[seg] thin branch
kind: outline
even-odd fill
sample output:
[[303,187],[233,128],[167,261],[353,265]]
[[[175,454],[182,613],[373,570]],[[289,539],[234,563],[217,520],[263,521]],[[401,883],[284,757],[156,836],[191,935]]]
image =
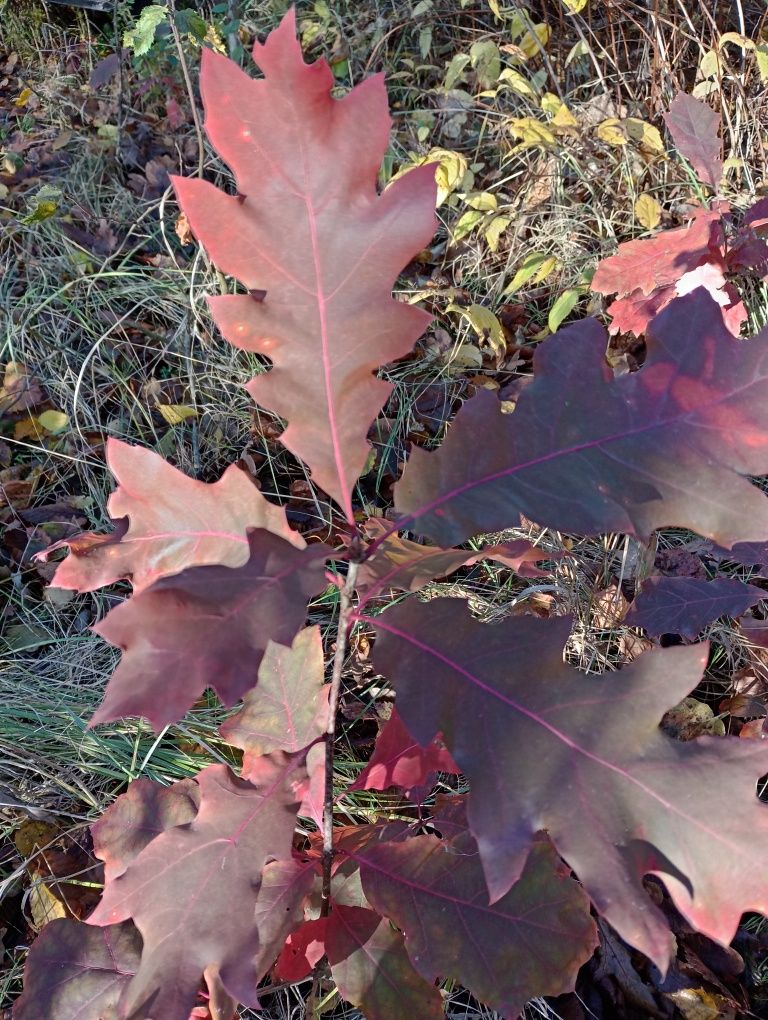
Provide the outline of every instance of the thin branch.
[[190,73],[176,21],[176,13],[175,0],[169,0],[169,8],[170,16],[168,20],[174,40],[187,91],[198,144],[198,163],[197,176],[202,179],[204,166],[204,140],[195,99],[195,95]]
[[337,637],[333,665],[328,716],[325,739],[325,782],[323,820],[323,866],[321,900],[321,916],[327,916],[330,904],[331,873],[333,858],[333,791],[334,747],[336,731],[336,723],[343,667],[346,655],[349,631],[354,622],[352,597],[355,586],[359,563],[351,559],[341,595],[340,608],[337,629]]

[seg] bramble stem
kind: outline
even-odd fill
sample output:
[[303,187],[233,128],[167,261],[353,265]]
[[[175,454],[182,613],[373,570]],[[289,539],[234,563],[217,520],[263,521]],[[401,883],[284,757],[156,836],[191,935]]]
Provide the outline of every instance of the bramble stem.
[[352,617],[353,605],[352,600],[359,564],[351,560],[341,593],[335,652],[333,662],[328,718],[325,737],[325,778],[323,820],[323,838],[321,916],[327,916],[330,904],[331,873],[333,858],[333,778],[336,723],[343,667],[345,659],[350,628],[353,622]]

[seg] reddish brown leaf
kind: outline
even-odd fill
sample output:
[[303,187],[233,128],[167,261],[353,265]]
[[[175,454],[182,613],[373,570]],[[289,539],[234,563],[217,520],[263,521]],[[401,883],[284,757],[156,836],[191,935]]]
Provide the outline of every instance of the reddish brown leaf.
[[642,295],[649,295],[662,288],[675,285],[686,273],[709,261],[718,261],[721,232],[719,213],[700,210],[687,226],[661,232],[650,238],[639,239],[621,244],[617,254],[601,261],[591,283],[591,289],[599,293],[626,295],[639,291]]
[[406,949],[417,970],[427,981],[449,976],[460,982],[485,1004],[509,1017],[517,1016],[532,996],[557,995],[573,990],[578,969],[591,956],[597,944],[597,931],[589,912],[589,899],[576,881],[569,876],[548,842],[534,842],[518,882],[491,906],[475,839],[452,824],[450,838],[443,840],[428,834],[393,843],[372,843],[353,854],[360,865],[365,893],[377,911],[390,919],[404,932]]
[[557,554],[549,554],[525,540],[519,540],[473,552],[465,549],[448,549],[420,544],[391,533],[383,520],[372,518],[365,525],[365,533],[375,543],[372,555],[361,564],[358,574],[358,589],[365,594],[365,601],[392,588],[405,591],[415,591],[438,578],[446,576],[463,566],[469,566],[486,559],[498,561],[524,577],[544,576],[544,572],[535,567],[535,563],[540,560],[557,558]]
[[199,785],[192,779],[181,780],[168,787],[141,777],[131,783],[126,792],[119,796],[91,827],[95,855],[105,863],[105,878],[108,882],[122,874],[133,859],[159,834],[169,828],[189,822],[194,818],[199,806]]
[[91,924],[108,925],[132,918],[142,935],[144,947],[139,969],[122,996],[121,1015],[157,1016],[167,1020],[188,1020],[204,971],[213,974],[233,1000],[257,1006],[256,984],[272,963],[285,937],[303,918],[303,901],[313,880],[313,870],[290,858],[297,803],[293,789],[300,767],[294,758],[279,754],[261,759],[260,781],[249,783],[236,778],[224,765],[211,765],[198,775],[200,807],[195,819],[157,835],[129,864],[124,873],[106,884],[103,900],[90,919]]
[[678,909],[705,935],[728,944],[744,910],[768,911],[768,882],[759,879],[768,849],[768,807],[756,798],[756,782],[768,769],[768,748],[750,741],[703,737],[685,744],[667,737],[658,726],[661,716],[698,685],[707,657],[706,644],[646,652],[617,674],[587,677],[562,661],[570,621],[519,616],[490,627],[476,622],[457,601],[445,599],[421,604],[412,599],[377,618],[376,664],[396,687],[399,712],[416,739],[426,742],[440,730],[455,760],[470,781],[469,822],[477,840],[492,902],[504,896],[521,874],[535,833],[545,829],[587,890],[596,908],[630,944],[640,949],[664,971],[672,948],[672,937],[662,913],[650,902],[641,881],[650,872],[662,878]]
[[721,616],[737,617],[766,597],[768,593],[758,587],[733,578],[717,578],[711,581],[684,577],[661,577],[647,578],[625,621],[630,626],[641,627],[654,637],[667,632],[693,639],[708,625]]
[[[313,627],[299,632],[290,648],[270,642],[260,666],[257,685],[246,694],[242,711],[222,725],[220,732],[227,742],[244,750],[242,772],[243,778],[249,778],[252,765],[258,766],[259,756],[277,750],[297,752],[305,749],[325,733],[327,723],[329,687],[324,687],[324,664],[322,643],[319,628]],[[325,777],[325,743],[310,748],[307,757],[308,781],[302,789],[303,800],[300,813],[321,822]]]
[[638,337],[643,336],[650,321],[677,296],[674,284],[654,291],[648,295],[639,290],[618,298],[606,307],[606,311],[611,317],[609,334],[624,333],[632,333]]
[[409,792],[421,790],[432,785],[436,772],[459,773],[460,769],[456,765],[441,738],[436,737],[424,748],[412,738],[395,708],[390,718],[379,733],[374,752],[369,762],[349,789],[353,791],[369,789],[384,790],[391,786],[399,786]]
[[665,123],[679,152],[690,162],[701,181],[717,189],[722,175],[723,163],[720,153],[721,149],[718,133],[720,118],[706,103],[680,91],[670,105],[668,112],[664,114]]
[[245,751],[247,755],[258,756],[277,750],[297,752],[305,749],[325,731],[328,699],[324,681],[324,663],[322,642],[318,626],[299,631],[290,648],[272,642],[268,644],[259,668],[257,685],[246,693],[242,710],[222,725],[219,731],[227,742]]
[[27,957],[24,974],[24,991],[13,1007],[13,1020],[95,1020],[102,1017],[117,1016],[115,1011],[124,990],[138,969],[142,943],[137,929],[130,921],[102,928],[95,928],[82,922],[60,918],[48,923],[35,941]]
[[315,481],[339,502],[352,522],[351,489],[368,458],[367,430],[391,391],[391,385],[372,376],[377,367],[408,353],[430,318],[420,309],[393,301],[390,290],[399,271],[429,240],[435,229],[434,167],[417,168],[377,195],[377,174],[388,143],[390,124],[382,76],[366,79],[341,100],[332,100],[333,74],[324,59],[306,66],[295,36],[295,14],[291,10],[265,43],[254,46],[254,58],[266,77],[254,81],[232,61],[204,48],[200,85],[206,109],[206,128],[212,144],[236,175],[238,196],[229,196],[202,180],[173,178],[177,194],[193,231],[219,267],[259,296],[232,295],[210,299],[214,317],[225,337],[237,346],[269,356],[273,370],[254,379],[247,388],[256,401],[289,421],[282,442],[311,468]]
[[146,716],[157,730],[181,718],[206,688],[213,687],[225,704],[231,705],[256,683],[259,665],[270,640],[289,645],[305,620],[307,599],[324,587],[323,561],[329,550],[319,544],[299,550],[266,530],[258,529],[249,533],[251,557],[243,567],[212,566],[192,567],[172,577],[165,577],[111,611],[93,630],[124,651],[121,661],[110,679],[104,700],[91,721],[91,726],[131,715]]
[[432,978],[424,979],[414,967],[404,946],[403,935],[394,929],[390,923],[371,910],[335,904],[327,921],[325,933],[325,946],[333,978],[343,998],[362,1010],[367,1020],[392,1020],[396,1017],[417,1017],[421,1020],[442,1020],[444,1013],[441,996]]
[[464,404],[440,449],[433,453],[415,449],[395,492],[402,523],[446,546],[458,544],[472,535],[504,529],[520,515],[562,531],[589,534],[618,531],[646,537],[656,528],[673,524],[694,530],[726,546],[743,541],[761,541],[768,532],[768,500],[746,477],[768,472],[768,335],[762,334],[749,341],[737,341],[726,329],[712,299],[701,289],[672,303],[653,320],[647,336],[647,359],[641,370],[615,378],[604,359],[606,333],[593,319],[568,327],[536,349],[534,381],[524,389],[512,414],[503,415],[494,394],[484,390]]
[[325,954],[325,935],[327,918],[320,918],[313,920],[305,921],[302,925],[289,935],[277,961],[274,972],[276,980],[298,982],[309,976],[317,964]]
[[232,464],[216,483],[204,483],[188,477],[151,450],[110,439],[107,444],[107,465],[119,484],[108,501],[108,510],[118,525],[111,535],[84,534],[53,545],[39,555],[45,561],[54,550],[67,546],[71,554],[58,568],[51,585],[88,592],[124,578],[130,579],[135,591],[140,591],[159,579],[193,566],[214,565],[240,567],[248,560],[247,528],[264,528],[301,549],[305,544],[300,535],[289,527],[283,509],[269,503],[243,471]]
[[440,1020],[444,1015],[441,998],[432,978],[425,980],[415,969],[405,949],[402,934],[394,929],[390,923],[373,911],[362,907],[342,905],[334,902],[329,916],[307,922],[291,935],[278,961],[275,972],[280,980],[298,981],[309,975],[317,962],[327,954],[332,976],[342,997],[350,1003],[363,1009],[366,1020],[391,1020],[395,1017],[411,1016],[426,1020]]

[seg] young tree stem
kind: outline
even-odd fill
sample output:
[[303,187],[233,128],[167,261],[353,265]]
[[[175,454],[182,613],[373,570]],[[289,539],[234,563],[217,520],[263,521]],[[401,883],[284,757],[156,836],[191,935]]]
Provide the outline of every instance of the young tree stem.
[[328,716],[325,739],[325,778],[323,820],[323,866],[321,900],[321,916],[328,916],[330,902],[331,873],[333,858],[333,786],[334,750],[336,723],[343,667],[345,661],[349,631],[352,624],[353,605],[352,600],[359,564],[353,561],[349,565],[344,585],[341,592],[336,644],[333,664]]

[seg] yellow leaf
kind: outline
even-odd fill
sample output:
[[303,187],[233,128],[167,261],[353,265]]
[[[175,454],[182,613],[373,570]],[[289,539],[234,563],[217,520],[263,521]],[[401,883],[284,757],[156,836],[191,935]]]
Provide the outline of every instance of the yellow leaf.
[[488,5],[494,16],[497,20],[502,21],[502,16],[499,7],[498,0],[488,0]]
[[30,912],[32,919],[32,925],[35,930],[39,931],[52,920],[71,916],[65,905],[53,892],[48,885],[41,881],[37,881],[30,887],[28,895]]
[[567,56],[565,62],[566,69],[574,60],[578,60],[590,55],[591,51],[589,46],[586,40],[581,40],[572,47]]
[[503,293],[504,297],[514,293],[536,276],[537,282],[541,282],[557,266],[557,259],[552,256],[547,256],[546,253],[533,252],[526,257],[510,283]]
[[718,81],[707,79],[697,83],[694,87],[691,94],[692,94],[694,98],[702,99],[715,92],[719,91],[720,86]]
[[718,51],[714,49],[709,49],[702,57],[699,63],[698,72],[699,76],[704,79],[714,76],[719,75],[721,68],[721,59]]
[[565,6],[570,13],[580,13],[588,4],[589,0],[562,0],[563,6]]
[[627,118],[624,123],[629,138],[644,152],[656,155],[662,155],[666,152],[664,143],[657,128],[650,124],[638,118]]
[[644,193],[639,196],[634,205],[634,212],[639,223],[648,230],[652,230],[659,224],[661,217],[661,208],[657,200],[647,193]]
[[627,144],[627,137],[620,121],[616,118],[608,118],[599,124],[595,130],[597,137],[602,141],[613,146],[623,146]]
[[551,33],[549,26],[544,23],[540,23],[535,25],[525,33],[519,41],[520,47],[528,58],[536,56],[540,54],[542,50],[546,48],[550,39]]
[[548,91],[542,98],[541,103],[542,110],[549,115],[552,119],[550,123],[554,126],[563,130],[567,130],[578,127],[578,122],[565,103],[556,95]]
[[172,426],[178,425],[190,418],[199,416],[197,410],[187,405],[170,405],[158,404],[157,409],[166,422]]
[[534,273],[531,280],[534,285],[541,283],[550,276],[552,272],[560,266],[559,259],[553,255],[545,259]]
[[546,92],[542,97],[540,105],[542,110],[550,116],[554,116],[563,104],[557,95],[551,92]]
[[69,418],[64,412],[55,410],[47,410],[40,414],[37,420],[42,427],[48,432],[54,435],[58,435],[66,431],[69,426]]
[[504,83],[512,90],[520,95],[525,96],[535,97],[536,94],[534,89],[526,78],[519,72],[510,68],[505,68],[501,73],[499,77],[499,81]]
[[580,299],[582,292],[578,289],[570,289],[565,291],[559,296],[550,310],[548,318],[548,328],[553,334],[557,331],[562,322],[566,319]]
[[433,148],[425,156],[413,155],[410,163],[400,168],[390,179],[389,185],[415,167],[427,164],[437,164],[435,174],[437,186],[437,207],[441,206],[449,196],[460,187],[468,169],[467,159],[461,154],[457,152],[440,148]]
[[768,84],[768,43],[765,44],[761,43],[756,48],[755,53],[760,79],[762,84]]
[[531,147],[548,147],[557,145],[555,136],[548,126],[534,118],[528,117],[509,119],[507,127],[516,138],[521,138],[521,143],[515,149]]
[[15,107],[22,107],[26,105],[33,92],[31,88],[25,87],[19,95],[13,102]]
[[485,340],[492,348],[496,354],[503,353],[505,349],[505,341],[502,327],[498,319],[492,311],[479,304],[473,304],[466,307],[451,303],[446,310],[458,312],[462,317],[466,319],[478,335],[481,340]]
[[452,232],[452,241],[456,242],[466,237],[485,216],[484,212],[478,210],[470,209],[461,216],[454,226]]
[[737,32],[731,31],[723,34],[720,38],[718,44],[720,48],[729,43],[735,44],[744,51],[755,49],[755,43],[747,37]]
[[460,345],[452,351],[446,360],[450,369],[461,371],[465,369],[477,369],[482,367],[482,354],[478,348],[473,344],[466,343]]
[[471,209],[483,211],[495,211],[498,205],[497,198],[493,193],[487,192],[477,192],[465,196],[465,202]]
[[511,216],[501,215],[493,218],[490,223],[485,229],[484,234],[485,238],[490,250],[495,253],[498,249],[501,236],[511,221]]
[[551,123],[560,131],[573,131],[579,127],[578,122],[576,118],[566,105],[563,103],[555,114]]

